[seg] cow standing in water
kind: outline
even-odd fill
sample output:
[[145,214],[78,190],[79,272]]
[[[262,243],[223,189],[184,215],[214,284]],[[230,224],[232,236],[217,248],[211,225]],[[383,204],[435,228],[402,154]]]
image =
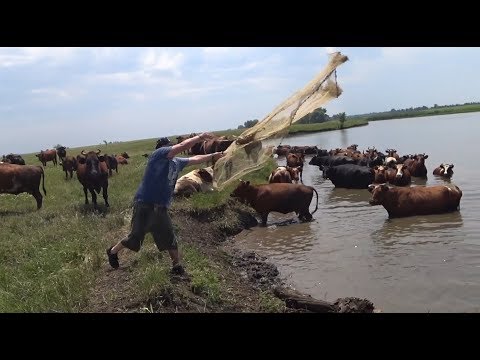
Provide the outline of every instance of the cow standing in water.
[[42,166],[9,164],[0,164],[0,193],[15,194],[15,195],[26,192],[32,195],[36,200],[38,209],[42,208],[42,202],[43,198],[40,192],[40,182],[42,179],[42,187],[45,196],[46,192],[44,185],[44,172]]
[[[318,210],[318,193],[313,187],[300,184],[277,183],[257,185],[251,185],[249,181],[246,182],[241,180],[240,183],[230,196],[247,203],[256,210],[260,216],[262,221],[262,225],[266,225],[269,213],[272,212],[279,212],[285,214],[292,212],[296,213],[301,220],[312,221],[312,214]],[[309,206],[313,197],[313,192],[315,192],[317,197],[316,209],[310,214]]]
[[422,154],[416,154],[411,158],[407,159],[404,163],[412,176],[417,177],[427,177],[427,170],[425,165],[425,161],[428,157],[428,155]]
[[302,153],[298,153],[294,154],[290,152],[287,156],[287,166],[299,168],[300,179],[303,184],[303,172],[304,160],[304,156]]
[[270,175],[268,179],[269,183],[292,183],[293,181],[298,184],[299,179],[299,175],[300,169],[298,168],[287,167],[289,166],[285,167],[277,167],[277,169],[273,170]]
[[371,184],[368,189],[372,194],[372,198],[369,202],[371,206],[378,205],[382,205],[387,211],[390,218],[444,213],[455,211],[459,208],[460,201],[462,196],[462,191],[456,186],[453,188],[442,185],[426,187],[427,186],[403,187],[390,187],[385,184],[375,185]]
[[447,178],[451,178],[453,174],[453,169],[454,165],[452,164],[443,164],[443,163],[433,171],[433,175],[436,175],[441,176]]
[[81,156],[76,157],[78,161],[77,168],[77,178],[83,186],[85,197],[85,204],[89,204],[87,193],[87,189],[91,192],[93,207],[97,210],[97,196],[95,191],[99,194],[101,189],[103,189],[103,197],[105,202],[105,206],[109,208],[108,197],[108,167],[106,161],[105,156],[99,156],[101,150],[95,151],[97,152],[91,151],[87,153],[82,149]]

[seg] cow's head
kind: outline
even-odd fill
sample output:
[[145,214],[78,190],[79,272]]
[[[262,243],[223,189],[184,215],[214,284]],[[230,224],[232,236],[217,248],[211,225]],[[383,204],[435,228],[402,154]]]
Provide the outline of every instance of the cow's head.
[[415,155],[415,159],[420,163],[424,164],[425,161],[428,157],[429,156],[424,153],[422,154],[417,154]]
[[[86,171],[88,175],[95,177],[99,176],[101,173],[99,165],[100,162],[99,155],[101,151],[99,148],[96,152],[92,151],[86,153],[83,149],[81,153],[85,158],[85,162],[87,170]],[[103,160],[103,155],[102,158]]]
[[300,175],[301,167],[288,167],[287,165],[286,169],[290,174],[292,180],[296,182],[297,184],[300,179],[299,176]]
[[454,165],[452,164],[443,164],[443,163],[439,166],[444,169],[444,171],[443,175],[446,176],[452,176],[453,174],[453,169]]
[[396,178],[401,178],[403,175],[405,170],[407,170],[407,166],[403,164],[397,164],[396,167]]
[[373,206],[376,205],[381,205],[384,203],[385,197],[387,193],[389,190],[389,186],[385,184],[376,185],[372,184],[371,183],[368,187],[368,191],[372,193],[372,198],[369,202],[369,204]]
[[197,173],[204,183],[212,183],[213,181],[213,169],[212,167],[208,167],[206,168],[200,169],[199,168]]
[[241,200],[245,200],[251,191],[253,187],[250,185],[250,181],[246,181],[240,180],[240,182],[237,187],[230,195],[232,197],[238,198]]

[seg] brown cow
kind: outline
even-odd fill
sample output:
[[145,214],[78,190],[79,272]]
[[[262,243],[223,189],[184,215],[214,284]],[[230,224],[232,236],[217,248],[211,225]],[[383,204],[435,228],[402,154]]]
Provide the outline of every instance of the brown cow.
[[52,161],[55,167],[57,164],[57,151],[54,149],[50,149],[52,150],[44,150],[46,151],[41,150],[40,154],[36,154],[35,156],[42,162],[43,166],[46,166],[46,164],[48,161]]
[[277,154],[279,156],[286,156],[289,152],[291,148],[291,146],[289,145],[278,145],[276,149],[275,150],[275,154]]
[[[316,212],[318,208],[318,193],[313,187],[300,184],[277,183],[257,185],[258,186],[250,185],[249,181],[246,182],[241,180],[237,188],[229,196],[238,198],[242,201],[247,203],[257,211],[261,218],[262,225],[266,225],[269,213],[273,211],[285,214],[292,212],[296,212],[300,220],[312,221],[312,214]],[[311,213],[309,211],[309,206],[313,197],[313,192],[315,192],[317,197],[316,209]]]
[[118,164],[120,164],[124,165],[128,164],[128,162],[123,156],[119,155],[114,155],[116,159]]
[[108,198],[108,167],[106,161],[105,156],[99,156],[101,151],[99,148],[97,152],[91,151],[87,153],[83,150],[81,151],[82,156],[77,156],[78,163],[77,166],[77,178],[83,186],[85,197],[85,204],[88,204],[87,189],[90,191],[95,210],[97,207],[97,196],[95,191],[99,194],[101,189],[103,189],[103,196],[106,207],[109,207]]
[[68,173],[70,173],[70,179],[74,178],[73,177],[73,171],[75,171],[77,167],[77,159],[72,156],[66,156],[65,158],[64,156],[62,163],[63,171],[65,171],[66,181],[68,178]]
[[294,168],[290,167],[286,166],[288,167],[277,167],[277,169],[273,170],[270,175],[268,179],[269,183],[292,183],[294,180],[297,184],[299,180],[299,174],[300,170],[298,167]]
[[442,177],[448,178],[452,177],[453,173],[453,170],[452,170],[454,166],[453,164],[443,164],[443,162],[440,166],[435,169],[434,168],[433,175],[443,176]]
[[124,152],[123,151],[120,155],[126,159],[129,159],[130,158],[128,154],[129,153]]
[[390,183],[391,184],[398,186],[406,186],[410,184],[411,182],[411,176],[409,171],[406,165],[404,164],[397,164],[394,168],[390,168],[387,170],[386,177],[386,181]]
[[380,184],[383,183],[387,182],[387,171],[388,171],[387,167],[383,166],[378,166],[378,165],[374,167],[374,172],[375,176],[374,179],[374,183]]
[[174,191],[174,195],[182,195],[187,197],[197,192],[208,192],[213,191],[213,168],[211,167],[200,169],[196,169],[184,175],[177,180]]
[[375,185],[371,184],[368,189],[372,194],[372,198],[369,202],[371,206],[378,205],[382,205],[387,211],[390,218],[443,213],[457,210],[462,196],[462,191],[456,186],[453,188],[442,185],[426,187],[424,186],[418,186],[405,188],[399,187],[390,187],[385,184]]
[[413,157],[408,159],[404,161],[404,163],[407,167],[411,175],[411,176],[418,177],[427,177],[427,170],[425,165],[425,161],[428,157],[428,155],[422,154],[415,154]]
[[304,155],[299,153],[295,154],[289,153],[287,156],[287,166],[292,167],[298,167],[300,171],[300,179],[303,184],[303,171],[304,159]]
[[109,173],[109,176],[113,176],[112,175],[114,169],[118,175],[118,162],[116,157],[112,155],[110,155],[104,154],[104,155],[107,165]]
[[34,196],[37,202],[37,209],[42,208],[42,196],[39,189],[40,185],[40,180],[42,180],[42,185],[43,191],[46,197],[46,191],[44,185],[44,169],[40,166],[28,165],[6,164],[0,164],[0,193],[18,194],[26,192]]

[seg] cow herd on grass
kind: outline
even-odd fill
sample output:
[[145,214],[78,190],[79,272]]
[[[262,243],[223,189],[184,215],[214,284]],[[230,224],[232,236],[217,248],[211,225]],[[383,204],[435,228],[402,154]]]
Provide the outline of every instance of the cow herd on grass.
[[[298,146],[280,145],[274,151],[279,160],[285,159],[285,164],[272,171],[265,184],[254,185],[247,181],[241,181],[230,195],[255,209],[265,226],[269,212],[289,213],[295,211],[301,221],[310,221],[314,212],[318,209],[318,193],[313,187],[303,184],[303,171],[306,156],[311,156],[308,165],[317,166],[325,179],[330,180],[335,187],[354,189],[364,189],[372,192],[371,205],[382,205],[390,217],[400,217],[448,212],[458,210],[462,192],[457,186],[438,185],[434,186],[411,186],[412,178],[425,178],[428,172],[425,164],[428,154],[417,154],[399,155],[395,149],[386,149],[384,154],[372,146],[363,151],[358,150],[358,145],[354,144],[346,148],[339,148],[328,150],[320,149],[316,146]],[[46,195],[44,180],[45,174],[43,168],[50,162],[57,166],[59,158],[66,180],[73,179],[73,172],[77,172],[77,177],[84,190],[85,204],[89,204],[88,193],[90,191],[93,207],[97,208],[97,194],[101,193],[108,208],[108,178],[118,171],[118,164],[127,165],[130,157],[126,152],[116,155],[102,154],[101,150],[89,151],[82,150],[79,154],[68,154],[66,147],[61,146],[56,149],[43,150],[35,155],[43,166],[27,165],[22,157],[16,154],[4,155],[0,162],[0,193],[17,194],[24,192],[31,194],[36,200],[38,210],[42,207],[42,196],[39,189],[41,180],[44,195]],[[213,169],[215,165],[193,170],[178,179],[173,193],[177,196],[190,196],[195,193],[213,191]],[[197,144],[189,150],[188,155],[207,154],[225,150],[236,140],[226,137],[218,137]],[[452,179],[454,164],[441,164],[432,171],[434,175],[448,180]],[[155,149],[173,144],[167,137],[157,139]],[[309,208],[314,192],[317,198],[315,211],[310,213]],[[176,137],[178,143],[196,134]],[[138,155],[149,158],[149,154]]]

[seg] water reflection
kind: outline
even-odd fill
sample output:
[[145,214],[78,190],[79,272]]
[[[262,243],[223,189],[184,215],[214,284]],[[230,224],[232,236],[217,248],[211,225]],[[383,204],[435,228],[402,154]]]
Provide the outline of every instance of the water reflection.
[[338,188],[334,188],[327,192],[327,195],[325,201],[326,204],[336,204],[344,202],[353,203],[368,203],[372,195],[365,189],[352,189]]
[[[284,143],[301,146],[314,145],[326,149],[345,147],[353,143],[359,144],[360,149],[374,146],[380,150],[394,147],[402,154],[426,152],[430,155],[427,161],[428,178],[412,177],[412,186],[448,185],[450,180],[434,176],[432,170],[446,159],[455,163],[457,169],[451,183],[459,186],[463,192],[459,212],[391,219],[383,206],[369,206],[371,195],[366,189],[336,189],[330,180],[324,180],[318,166],[309,165],[310,158],[306,159],[303,178],[305,184],[314,186],[319,196],[319,209],[311,223],[292,223],[285,219],[297,219],[295,215],[270,214],[267,228],[256,228],[246,234],[242,241],[247,248],[255,249],[267,256],[280,268],[282,274],[291,275],[295,287],[316,297],[332,301],[341,296],[356,296],[369,298],[385,312],[422,311],[477,312],[480,301],[480,287],[477,280],[480,269],[480,229],[477,215],[480,211],[480,178],[478,168],[470,165],[476,162],[476,151],[465,151],[452,158],[451,147],[475,149],[479,131],[478,113],[371,122],[368,126],[336,131],[299,135],[285,139]],[[425,143],[433,127],[439,131],[434,142]],[[411,127],[415,126],[417,136],[411,136]],[[279,164],[285,164],[285,157],[279,159]],[[314,208],[315,194],[310,209]]]
[[436,181],[440,183],[442,182],[450,184],[452,179],[447,177],[437,175],[433,175],[433,177]]
[[[374,241],[395,240],[384,244],[393,245],[405,238],[411,239],[410,243],[423,243],[426,238],[435,242],[441,242],[446,238],[458,237],[459,233],[453,232],[451,230],[463,227],[463,219],[460,211],[456,211],[451,213],[440,214],[408,217],[402,218],[386,219],[380,228],[372,232],[371,236]],[[411,235],[415,235],[413,239]]]
[[[289,258],[296,254],[308,252],[313,248],[313,244],[316,237],[314,227],[314,222],[292,224],[292,221],[275,219],[274,222],[265,227],[257,227],[249,231],[244,231],[236,237],[236,242],[245,245],[249,248],[262,251],[267,256],[283,255]],[[291,224],[288,226],[280,226],[287,223]]]
[[412,183],[412,185],[421,186],[425,186],[427,184],[428,180],[428,178],[426,177],[411,177]]

